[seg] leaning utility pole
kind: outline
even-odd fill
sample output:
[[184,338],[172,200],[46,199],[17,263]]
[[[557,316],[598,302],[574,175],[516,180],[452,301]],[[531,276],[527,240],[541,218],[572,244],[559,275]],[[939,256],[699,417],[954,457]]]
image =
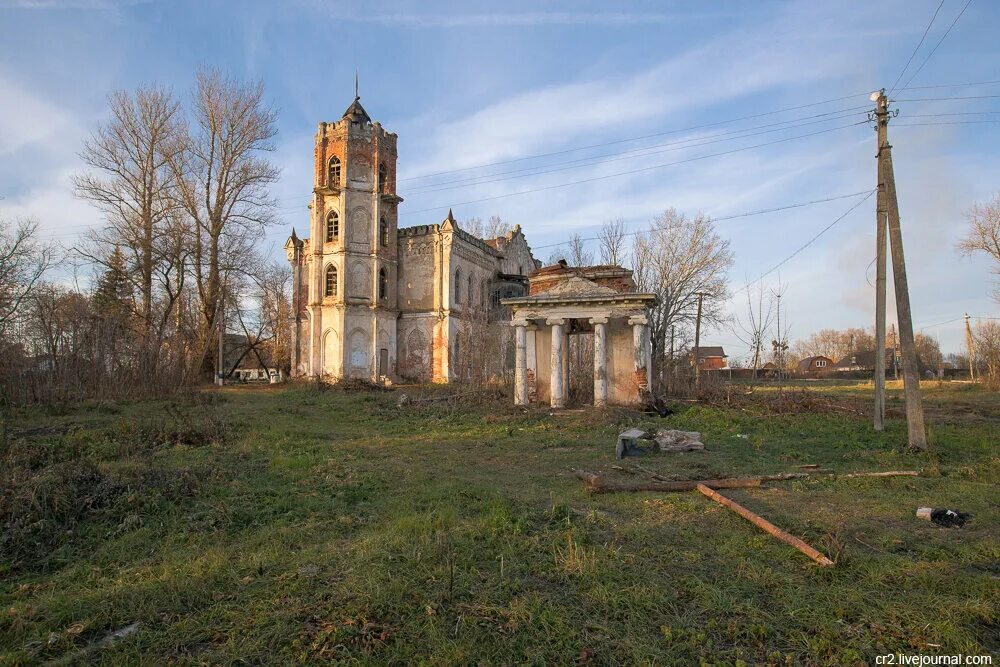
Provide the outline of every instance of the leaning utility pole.
[[878,133],[878,157],[882,179],[879,190],[884,190],[887,216],[887,227],[891,254],[902,357],[909,446],[915,449],[926,450],[927,446],[919,384],[919,373],[914,338],[902,237],[890,145],[887,136],[887,130],[890,114],[888,107],[889,101],[883,89],[873,97],[876,103],[875,116]]
[[968,360],[970,377],[970,381],[975,382],[975,344],[970,325],[970,317],[967,312],[964,316],[965,334]]
[[703,293],[697,293],[698,301],[696,317],[695,336],[695,354],[694,358],[695,366],[695,384],[696,390],[700,390],[700,378],[701,374],[700,369],[700,333],[702,313]]

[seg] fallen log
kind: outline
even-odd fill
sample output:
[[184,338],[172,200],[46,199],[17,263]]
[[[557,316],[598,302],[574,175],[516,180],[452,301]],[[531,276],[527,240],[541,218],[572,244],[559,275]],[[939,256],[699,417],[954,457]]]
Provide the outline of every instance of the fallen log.
[[821,566],[833,566],[834,562],[802,540],[786,532],[734,501],[718,493],[705,484],[698,484],[696,488],[702,494],[733,511],[778,539],[792,546],[812,559]]
[[840,475],[838,476],[848,478],[869,477],[883,477],[906,476],[914,477],[919,476],[919,471],[884,471],[882,472],[857,472]]
[[762,480],[758,477],[713,479],[703,480],[678,480],[674,481],[646,480],[628,480],[618,481],[607,480],[600,475],[582,470],[575,470],[575,476],[585,482],[588,490],[592,493],[652,491],[675,492],[695,490],[700,483],[711,488],[755,488],[760,486]]

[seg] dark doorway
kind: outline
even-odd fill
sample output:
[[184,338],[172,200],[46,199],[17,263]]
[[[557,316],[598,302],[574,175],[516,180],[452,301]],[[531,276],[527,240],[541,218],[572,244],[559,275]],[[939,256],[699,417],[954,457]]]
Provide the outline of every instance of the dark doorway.
[[378,366],[378,377],[388,376],[388,370],[389,361],[388,350],[384,348],[379,349]]

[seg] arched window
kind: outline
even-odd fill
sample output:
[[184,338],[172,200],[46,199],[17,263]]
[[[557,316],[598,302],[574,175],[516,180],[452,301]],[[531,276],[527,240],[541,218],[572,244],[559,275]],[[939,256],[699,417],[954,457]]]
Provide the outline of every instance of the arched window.
[[386,220],[384,216],[380,218],[380,242],[383,247],[387,247],[389,244],[389,227]]
[[457,304],[461,303],[461,269],[457,268],[455,272],[454,302]]
[[470,274],[467,280],[467,288],[466,292],[468,300],[470,305],[472,305],[474,301],[473,276]]
[[380,300],[384,300],[388,298],[388,285],[387,274],[385,268],[380,268],[378,282],[378,297]]
[[325,275],[325,296],[330,297],[337,295],[338,287],[338,275],[336,266],[330,265],[327,269]]
[[378,190],[383,193],[387,192],[387,168],[384,162],[380,164],[378,170]]
[[339,236],[339,214],[335,211],[330,211],[327,218],[326,229],[326,242],[334,242]]
[[330,158],[328,165],[328,180],[327,185],[330,187],[340,187],[341,179],[341,164],[340,160],[336,155]]

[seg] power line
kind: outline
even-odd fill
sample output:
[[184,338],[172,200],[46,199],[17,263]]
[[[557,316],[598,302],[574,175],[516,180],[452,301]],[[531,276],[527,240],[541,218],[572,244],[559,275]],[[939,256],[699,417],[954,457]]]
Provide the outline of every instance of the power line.
[[548,186],[509,193],[449,204],[441,205],[414,211],[407,211],[404,215],[413,215],[419,213],[438,211],[442,209],[518,196],[568,187],[581,184],[606,180],[610,178],[636,174],[671,166],[717,157],[803,138],[810,137],[856,126],[867,124],[866,120],[853,123],[762,143],[728,150],[645,167]]
[[931,117],[948,117],[959,116],[982,115],[987,115],[1000,114],[1000,111],[978,111],[976,112],[957,112],[947,113],[925,114],[902,114],[902,118]]
[[523,161],[552,156],[646,139],[711,127],[803,109],[862,96],[868,96],[870,93],[859,93],[811,103],[719,121],[628,138],[545,153],[541,153],[515,158],[448,170],[400,179],[399,182],[429,178],[437,176]]
[[[731,141],[823,123],[830,122],[858,115],[857,110],[837,116],[790,125],[774,128],[774,124],[761,126],[773,128],[757,132],[750,131],[760,128],[750,128],[715,135],[722,138],[695,138],[654,145],[622,152],[600,155],[574,160],[562,165],[543,165],[505,172],[426,185],[422,190],[410,191],[406,194],[413,196],[516,179],[632,159],[723,142]],[[738,134],[744,132],[738,136],[724,136],[728,134]],[[509,176],[503,174],[515,174]]]
[[894,90],[922,45],[945,1],[946,0],[941,0],[917,45],[914,49],[909,58],[890,89],[889,94]]
[[894,127],[930,126],[962,125],[973,124],[979,124],[996,123],[1000,122],[1000,119],[995,119],[993,120],[956,121],[906,123],[899,122],[894,124]]
[[981,95],[977,96],[964,96],[942,97],[917,98],[901,99],[894,99],[893,102],[906,102],[929,101],[954,101],[976,99],[989,99],[1000,98],[1000,95]]
[[927,89],[950,88],[955,88],[982,85],[1000,84],[1000,80],[989,80],[987,81],[982,81],[961,83],[949,84],[940,84],[917,86],[906,86],[902,88],[898,90],[916,90]]
[[[860,192],[838,195],[820,199],[803,202],[799,202],[787,205],[753,211],[739,214],[717,217],[711,217],[711,222],[716,222],[759,215],[834,201],[858,196],[866,194],[870,191],[860,191]],[[561,246],[564,243],[556,243],[534,246],[536,250]],[[623,234],[623,236],[633,236],[644,233],[647,230],[638,230]],[[591,241],[600,240],[600,236],[581,238],[580,241]]]
[[905,82],[907,87],[919,73],[934,54],[938,48],[948,35],[969,6],[973,0],[968,0],[954,20],[931,51],[916,70],[912,76]]
[[761,281],[807,248],[845,218],[873,195],[877,191],[873,189],[867,193],[865,197],[853,205],[837,218],[821,230],[806,243],[800,247],[780,262],[753,281],[748,283],[734,293],[734,296],[740,292],[747,290],[753,285]]

